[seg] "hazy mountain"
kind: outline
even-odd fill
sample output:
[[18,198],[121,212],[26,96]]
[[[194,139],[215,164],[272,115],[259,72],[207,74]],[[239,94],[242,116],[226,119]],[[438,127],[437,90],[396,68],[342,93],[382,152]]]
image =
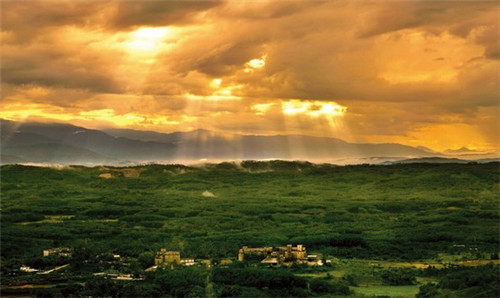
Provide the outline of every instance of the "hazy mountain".
[[27,163],[28,161],[20,157],[11,155],[1,154],[0,157],[0,163],[3,164],[14,164]]
[[471,149],[464,147],[462,147],[458,149],[448,149],[444,151],[444,153],[449,154],[467,154],[478,153],[482,153],[475,150],[471,150]]
[[153,131],[146,131],[127,129],[102,129],[101,131],[113,136],[143,141],[147,141],[178,144],[187,141],[214,140],[223,141],[221,140],[232,139],[238,137],[238,135],[226,133],[225,134],[219,133],[215,133],[207,130],[201,129],[185,132],[162,133]]
[[416,148],[426,152],[435,154],[439,154],[439,153],[431,149],[424,146],[417,146]]
[[24,163],[28,162],[35,163],[52,163],[75,164],[82,164],[113,163],[115,160],[103,156],[89,150],[78,148],[57,143],[41,143],[36,145],[14,146],[16,147],[6,146],[7,147],[2,146],[2,152],[7,155],[2,154],[2,163]]
[[178,156],[196,156],[200,158],[221,158],[228,157],[244,159],[295,158],[306,158],[310,159],[352,157],[397,157],[441,155],[423,146],[427,150],[404,145],[391,143],[381,144],[361,144],[349,143],[339,139],[296,135],[277,135],[271,136],[220,134],[201,129],[188,132],[163,133],[125,129],[105,129],[104,131],[111,135],[144,141],[151,140],[175,144],[180,150]]
[[384,164],[401,164],[424,163],[435,163],[433,164],[440,163],[454,163],[465,164],[473,162],[479,163],[483,163],[496,162],[500,161],[500,158],[490,158],[473,160],[469,160],[454,158],[432,157],[425,157],[423,158],[417,158],[407,159],[392,161],[388,161],[381,163]]
[[8,156],[8,160],[24,160],[32,162],[77,163],[119,163],[124,161],[139,162],[154,162],[197,161],[201,159],[218,160],[251,159],[289,159],[322,160],[329,161],[340,158],[351,159],[369,159],[373,157],[391,159],[435,156],[439,154],[426,149],[391,143],[381,144],[361,144],[349,143],[339,139],[294,135],[281,135],[269,136],[222,134],[204,130],[198,130],[187,132],[163,133],[125,129],[107,129],[102,131],[80,127],[68,124],[44,123],[19,123],[1,120],[1,128],[2,154]]
[[15,155],[30,160],[53,162],[59,161],[57,159],[71,160],[73,150],[75,157],[88,157],[91,162],[131,159],[139,161],[168,157],[172,151],[172,147],[165,143],[145,142],[111,136],[98,130],[93,130],[67,124],[43,123],[16,123],[9,121],[2,120],[1,140],[2,142],[2,152],[6,154]]

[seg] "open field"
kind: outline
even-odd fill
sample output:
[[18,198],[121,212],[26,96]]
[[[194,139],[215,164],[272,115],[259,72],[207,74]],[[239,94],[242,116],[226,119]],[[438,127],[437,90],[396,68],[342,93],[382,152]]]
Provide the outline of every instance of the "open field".
[[379,296],[402,297],[414,297],[419,291],[419,287],[416,285],[411,285],[409,286],[380,286],[358,287],[351,287],[355,294],[362,294],[368,296]]
[[[40,275],[8,276],[22,264],[46,271],[70,262],[71,266],[47,275],[57,283],[89,280],[94,272],[110,271],[142,274],[150,266],[155,253],[161,248],[180,251],[183,257],[209,259],[215,265],[222,259],[235,260],[240,247],[282,246],[288,243],[304,244],[308,251],[332,262],[327,267],[288,269],[297,278],[325,281],[329,286],[318,284],[316,292],[296,292],[317,295],[325,288],[345,294],[344,282],[357,294],[398,296],[409,297],[419,292],[419,287],[426,283],[437,284],[450,272],[449,265],[474,266],[470,269],[498,267],[499,227],[499,164],[423,164],[380,166],[359,165],[342,167],[295,162],[260,162],[226,163],[193,167],[178,165],[152,165],[129,168],[97,167],[92,168],[78,167],[48,168],[9,165],[1,167],[2,205],[2,285],[21,285],[30,281],[45,282]],[[222,278],[214,287],[217,296],[234,289],[232,296],[258,294],[286,295],[264,289],[254,293],[252,284],[237,289]],[[42,259],[42,249],[65,246],[79,252],[82,259]],[[387,281],[394,282],[391,274],[411,274],[407,284],[388,288]],[[206,288],[207,275],[216,273],[200,270],[201,288]],[[119,255],[121,262],[105,261],[104,255]],[[297,289],[302,289],[301,281],[297,281]]]

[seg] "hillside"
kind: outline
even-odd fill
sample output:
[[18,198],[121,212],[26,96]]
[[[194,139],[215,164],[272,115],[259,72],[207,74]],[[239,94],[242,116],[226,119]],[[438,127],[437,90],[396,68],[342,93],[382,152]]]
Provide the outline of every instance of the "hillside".
[[[69,293],[92,296],[158,297],[167,294],[176,297],[200,287],[195,296],[204,297],[206,287],[213,286],[218,297],[226,297],[225,292],[254,297],[288,297],[297,295],[282,289],[299,288],[301,296],[348,295],[352,289],[358,298],[368,291],[376,291],[398,297],[414,296],[431,282],[449,296],[468,297],[480,291],[488,297],[498,292],[498,266],[498,262],[499,232],[498,199],[499,163],[477,164],[405,164],[382,166],[365,165],[349,166],[318,165],[304,162],[271,161],[211,164],[202,166],[156,165],[129,167],[40,167],[12,165],[1,166],[2,209],[1,214],[2,295],[65,296]],[[309,253],[330,261],[330,265],[315,267],[296,264],[273,269],[260,263],[260,259],[237,262],[236,258],[241,247],[276,247],[288,244],[303,244]],[[197,266],[151,271],[155,254],[162,248],[181,252],[182,258],[195,258]],[[42,257],[42,250],[56,247],[68,247],[74,252],[72,257]],[[13,275],[23,264],[45,271],[67,264],[64,269],[47,275],[31,273]],[[144,280],[122,281],[103,278],[102,273],[111,274],[132,274]],[[303,286],[289,286],[297,278]],[[273,293],[273,286],[286,292]]]

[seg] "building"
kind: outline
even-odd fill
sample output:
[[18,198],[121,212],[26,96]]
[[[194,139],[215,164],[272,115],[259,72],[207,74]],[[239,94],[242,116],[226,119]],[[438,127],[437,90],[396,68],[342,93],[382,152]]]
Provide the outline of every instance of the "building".
[[285,260],[298,261],[304,261],[307,257],[306,248],[301,244],[296,245],[298,246],[293,247],[292,244],[289,244],[285,247],[278,247],[277,249],[284,258]]
[[185,266],[192,266],[196,264],[194,259],[190,258],[185,258],[187,259],[180,259],[180,263]]
[[155,261],[155,265],[170,264],[179,264],[181,263],[180,252],[176,251],[167,251],[166,249],[162,249],[156,254]]
[[188,258],[182,259],[179,251],[167,251],[166,249],[162,249],[156,254],[155,259],[155,265],[157,266],[174,265],[178,265],[191,266],[196,264],[195,260],[192,258]]
[[278,247],[274,250],[273,247],[251,248],[244,246],[239,250],[238,255],[238,261],[244,261],[246,255],[252,254],[255,255],[260,255],[264,257],[262,263],[274,265],[278,263],[289,262],[307,262],[307,254],[306,249],[301,243],[294,247],[291,243],[284,247]]
[[46,257],[52,255],[56,255],[66,257],[70,257],[71,255],[71,249],[69,248],[63,247],[59,247],[57,248],[53,248],[45,250],[43,250],[43,257]]
[[322,259],[317,255],[307,255],[307,264],[310,266],[322,266],[324,265]]
[[239,261],[243,261],[245,257],[246,254],[254,254],[267,256],[268,255],[273,251],[273,248],[271,247],[255,248],[248,248],[247,246],[243,246],[239,251],[238,255],[238,259]]
[[38,270],[40,269],[35,269],[28,266],[27,266],[24,265],[19,268],[19,271],[24,272],[31,273],[40,271]]
[[268,257],[261,261],[262,264],[266,264],[271,266],[275,266],[279,265],[279,261],[278,258],[272,257]]

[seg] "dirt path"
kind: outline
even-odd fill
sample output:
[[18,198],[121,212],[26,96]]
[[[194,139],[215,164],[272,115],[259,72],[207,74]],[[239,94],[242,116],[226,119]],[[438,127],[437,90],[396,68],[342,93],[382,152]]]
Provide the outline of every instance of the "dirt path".
[[216,296],[214,289],[213,284],[210,279],[210,275],[208,275],[206,281],[206,287],[205,291],[206,295],[207,298],[215,298]]
[[48,274],[55,271],[62,269],[70,265],[71,264],[64,264],[66,265],[59,266],[54,268],[50,270],[45,271],[37,273],[38,274],[44,274],[42,275]]

